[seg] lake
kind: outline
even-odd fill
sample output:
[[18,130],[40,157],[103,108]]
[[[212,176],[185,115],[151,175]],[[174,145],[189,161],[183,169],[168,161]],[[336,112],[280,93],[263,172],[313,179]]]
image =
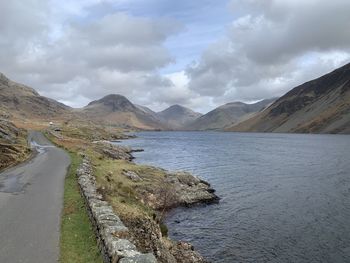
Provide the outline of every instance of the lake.
[[350,262],[350,136],[344,135],[263,134],[251,133],[192,132],[142,132],[136,134],[138,138],[122,142],[135,148],[144,148],[144,152],[134,153],[136,163],[155,165],[170,170],[186,170],[208,181],[221,199],[219,204],[196,206],[192,208],[179,208],[171,211],[167,218],[169,234],[172,238],[191,242],[200,253],[212,262]]

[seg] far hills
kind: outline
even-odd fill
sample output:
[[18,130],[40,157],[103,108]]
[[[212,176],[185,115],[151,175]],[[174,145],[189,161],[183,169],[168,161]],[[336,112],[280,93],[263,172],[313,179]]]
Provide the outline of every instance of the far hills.
[[33,89],[29,87],[10,80],[4,75],[0,73],[0,110],[3,114],[28,121],[32,119],[39,119],[46,122],[53,120],[65,121],[69,120],[91,122],[104,125],[123,128],[129,130],[219,130],[249,132],[289,132],[312,133],[350,133],[350,63],[324,76],[301,85],[293,89],[280,98],[263,100],[253,104],[238,102],[227,103],[203,115],[180,105],[174,105],[160,112],[155,112],[146,107],[134,104],[122,95],[112,94],[91,102],[85,107],[78,109],[74,109],[47,97],[42,96]]
[[249,104],[238,102],[228,103],[213,110],[202,116],[201,116],[185,127],[190,130],[221,130],[226,127],[247,119],[253,116],[258,112],[262,110],[271,104],[276,98],[261,101],[253,104]]
[[[214,118],[211,113],[207,116],[180,105],[174,105],[160,112],[155,112],[146,107],[134,104],[122,95],[112,94],[91,102],[85,107],[78,109],[74,109],[67,106],[52,99],[42,96],[32,88],[9,80],[5,75],[0,74],[0,108],[11,115],[28,120],[33,119],[41,119],[48,122],[55,119],[66,120],[76,119],[92,121],[96,123],[119,127],[127,129],[152,130],[193,130],[198,121],[201,130],[213,129],[214,124],[216,129],[221,129],[248,114],[258,111],[269,102],[268,101],[250,105],[242,103],[234,103],[225,105],[214,110]],[[221,116],[225,116],[224,120]]]
[[180,105],[174,105],[162,111],[157,113],[157,116],[159,116],[160,120],[168,125],[168,127],[172,127],[174,129],[181,129],[185,128],[197,119],[202,116],[202,114],[197,112],[195,112],[188,108],[184,107]]

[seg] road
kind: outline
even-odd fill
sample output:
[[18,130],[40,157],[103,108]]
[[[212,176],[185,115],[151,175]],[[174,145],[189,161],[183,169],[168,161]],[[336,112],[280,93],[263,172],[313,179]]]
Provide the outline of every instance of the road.
[[16,167],[10,169],[0,174],[0,263],[44,263],[57,262],[59,255],[60,219],[63,205],[64,179],[70,162],[69,156],[62,150],[54,146],[39,132],[31,132],[29,138],[38,153],[33,159]]

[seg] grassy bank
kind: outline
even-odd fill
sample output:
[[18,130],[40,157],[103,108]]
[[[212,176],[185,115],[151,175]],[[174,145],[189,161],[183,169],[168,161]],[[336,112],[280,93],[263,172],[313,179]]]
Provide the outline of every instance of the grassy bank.
[[71,161],[71,165],[65,181],[64,200],[64,206],[62,214],[60,249],[60,263],[102,263],[102,258],[98,249],[95,236],[87,214],[83,199],[80,194],[76,176],[75,174],[78,166],[82,159],[75,153],[70,153]]
[[106,144],[102,141],[126,137],[118,132],[106,131],[102,132],[92,126],[81,130],[77,127],[63,125],[57,133],[51,131],[46,134],[54,143],[71,153],[72,165],[66,181],[64,211],[62,221],[61,262],[101,262],[94,235],[91,228],[79,190],[75,173],[80,160],[77,153],[82,153],[89,158],[96,180],[97,190],[110,205],[129,230],[123,237],[133,242],[141,253],[153,253],[157,255],[157,261],[164,263],[199,263],[205,261],[193,248],[190,244],[170,240],[167,236],[167,229],[163,222],[166,209],[177,205],[184,201],[189,202],[197,199],[197,191],[202,195],[198,198],[205,198],[205,193],[207,186],[191,175],[187,174],[170,174],[166,171],[159,168],[136,164],[129,161],[130,157],[128,149],[115,145]]

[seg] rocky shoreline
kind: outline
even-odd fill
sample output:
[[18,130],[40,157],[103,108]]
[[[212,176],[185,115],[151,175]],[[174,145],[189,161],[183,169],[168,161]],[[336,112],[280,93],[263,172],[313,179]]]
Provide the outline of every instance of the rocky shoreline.
[[[180,262],[207,262],[194,248],[190,243],[172,240],[167,237],[167,229],[164,224],[164,220],[167,212],[171,209],[181,206],[192,206],[198,204],[206,204],[217,203],[219,199],[214,190],[209,183],[201,179],[186,172],[170,172],[160,168],[148,166],[142,166],[134,164],[131,148],[114,144],[107,141],[98,141],[94,143],[95,151],[113,160],[122,160],[127,162],[129,166],[121,168],[118,178],[122,177],[131,187],[134,197],[140,204],[153,212],[148,216],[130,216],[130,214],[125,214],[120,210],[119,216],[129,230],[129,240],[136,245],[137,249],[143,253],[153,253],[156,257],[158,262],[171,263]],[[99,191],[106,201],[113,201],[114,190],[109,190],[108,187],[114,181],[116,176],[110,171],[102,180],[97,177],[97,185],[99,185]]]
[[[87,174],[93,176],[96,193],[99,198],[99,204],[108,205],[128,230],[115,237],[128,241],[132,244],[126,248],[137,252],[138,257],[148,257],[153,254],[159,263],[202,263],[207,262],[194,248],[190,243],[172,240],[167,235],[168,230],[164,222],[165,216],[170,209],[182,206],[191,206],[202,203],[207,204],[218,202],[219,198],[215,194],[215,190],[211,188],[210,184],[186,172],[170,172],[160,168],[144,165],[140,165],[133,162],[134,157],[132,154],[136,149],[116,144],[112,141],[130,138],[119,132],[117,137],[111,133],[100,129],[81,128],[63,125],[55,135],[48,133],[54,142],[64,148],[88,158],[90,167]],[[121,262],[122,257],[133,257],[127,252],[113,254]],[[97,214],[93,216],[91,208],[87,207],[91,218],[96,218]],[[96,227],[96,221],[92,220],[92,225]],[[97,237],[100,241],[102,236],[97,233]],[[101,253],[106,254],[106,249]],[[107,240],[114,240],[112,237]],[[121,223],[116,219],[115,222]]]

